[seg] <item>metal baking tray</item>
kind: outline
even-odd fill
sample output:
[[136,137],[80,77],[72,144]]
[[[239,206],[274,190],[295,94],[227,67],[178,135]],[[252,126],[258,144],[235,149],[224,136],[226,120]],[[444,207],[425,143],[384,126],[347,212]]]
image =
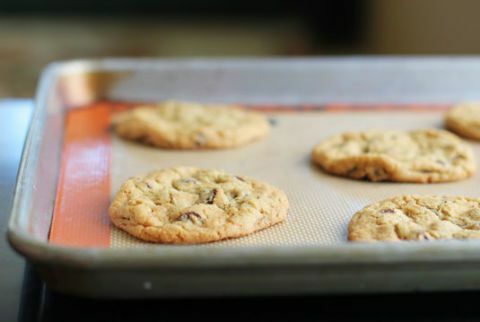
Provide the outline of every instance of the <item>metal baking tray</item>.
[[[233,295],[401,292],[480,289],[480,241],[452,241],[352,244],[341,238],[325,243],[225,243],[215,247],[173,246],[143,244],[132,247],[73,247],[49,242],[63,153],[65,122],[68,113],[95,102],[151,102],[167,99],[233,103],[264,106],[286,106],[308,110],[310,106],[349,104],[362,107],[380,104],[417,104],[428,110],[429,106],[445,106],[454,102],[480,99],[480,58],[370,58],[354,57],[349,58],[300,59],[170,60],[147,60],[111,59],[54,63],[43,72],[37,94],[35,111],[23,154],[7,236],[12,246],[35,266],[49,287],[55,290],[76,295],[117,298]],[[439,191],[464,191],[478,197],[477,177],[470,180],[467,186],[456,185],[402,185],[402,190],[418,187],[420,192]],[[351,183],[350,191],[361,196],[365,184],[380,191],[396,191],[395,185],[362,183],[336,178],[342,184],[334,187],[341,203],[342,187]],[[389,126],[395,125],[395,119],[381,111],[368,113],[376,120],[390,120]],[[308,155],[298,157],[308,167]],[[293,191],[300,187],[297,183],[286,190]],[[362,117],[355,119],[356,124],[362,123]],[[410,123],[404,119],[403,123],[407,128]]]

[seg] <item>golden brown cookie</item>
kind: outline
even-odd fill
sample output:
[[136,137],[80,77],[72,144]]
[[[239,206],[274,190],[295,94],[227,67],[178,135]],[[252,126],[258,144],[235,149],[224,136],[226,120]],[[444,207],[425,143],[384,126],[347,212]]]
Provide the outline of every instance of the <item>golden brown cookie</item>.
[[459,135],[469,139],[480,140],[480,103],[462,103],[464,104],[459,104],[448,110],[445,117],[445,124],[446,128]]
[[354,215],[350,222],[348,230],[348,239],[354,241],[389,241],[412,240],[459,239],[480,238],[480,198],[433,196],[400,196],[378,202],[366,207]]
[[364,179],[375,181],[416,182],[420,183],[454,181],[468,178],[474,174],[476,167],[472,151],[469,146],[454,135],[446,131],[430,129],[407,132],[401,131],[379,131],[349,132],[329,138],[317,145],[312,152],[312,160],[327,172],[355,179]]
[[224,239],[243,236],[271,226],[284,220],[287,214],[288,202],[286,195],[280,190],[266,183],[249,178],[231,175],[221,171],[184,167],[176,167],[157,171],[127,180],[121,187],[111,204],[109,210],[111,221],[118,227],[136,237],[148,241],[161,243],[190,244],[211,242]]
[[270,127],[268,121],[265,116],[257,112],[245,110],[235,106],[227,106],[207,105],[172,101],[168,101],[152,106],[142,106],[129,111],[118,113],[113,120],[114,131],[120,136],[127,139],[144,142],[161,148],[184,149],[215,149],[235,147],[243,145],[261,138],[268,134]]

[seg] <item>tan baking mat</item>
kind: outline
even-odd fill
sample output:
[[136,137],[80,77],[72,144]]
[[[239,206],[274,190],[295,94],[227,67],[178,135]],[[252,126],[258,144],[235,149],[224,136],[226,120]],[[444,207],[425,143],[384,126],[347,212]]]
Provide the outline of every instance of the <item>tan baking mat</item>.
[[[161,247],[206,247],[286,245],[292,246],[313,245],[329,245],[346,242],[346,227],[353,213],[370,203],[399,194],[435,194],[477,196],[480,179],[479,173],[472,179],[451,183],[427,184],[376,183],[350,180],[325,174],[310,163],[309,155],[312,147],[322,139],[340,132],[373,129],[418,129],[442,126],[442,111],[416,111],[386,111],[336,112],[320,111],[284,112],[268,113],[276,121],[270,135],[262,141],[237,149],[199,152],[195,151],[171,151],[158,149],[128,142],[112,136],[111,169],[111,196],[113,197],[123,181],[130,177],[161,168],[182,165],[221,169],[235,174],[250,176],[270,183],[284,190],[289,198],[291,207],[286,222],[246,237],[197,246],[157,246]],[[130,247],[146,244],[113,227],[110,237],[110,247]],[[480,144],[471,142],[478,160],[480,160]]]

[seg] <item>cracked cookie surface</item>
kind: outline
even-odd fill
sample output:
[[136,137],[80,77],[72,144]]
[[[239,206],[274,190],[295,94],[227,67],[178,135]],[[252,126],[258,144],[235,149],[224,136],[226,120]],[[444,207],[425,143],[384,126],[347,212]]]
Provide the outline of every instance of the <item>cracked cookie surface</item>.
[[462,103],[464,104],[459,104],[448,110],[445,116],[445,124],[446,128],[459,135],[463,137],[476,140],[480,140],[480,103]]
[[235,147],[243,145],[261,138],[268,134],[270,126],[266,117],[260,113],[243,109],[236,106],[218,105],[209,105],[172,101],[167,101],[153,106],[143,106],[115,115],[112,122],[116,133],[120,136],[127,139],[141,142],[162,148],[181,149],[214,149]]
[[243,236],[271,226],[284,220],[288,210],[288,201],[286,195],[280,190],[266,183],[242,176],[234,176],[222,171],[184,167],[175,167],[161,170],[127,180],[122,186],[111,203],[109,210],[111,221],[118,227],[136,237],[150,242],[167,243],[184,243],[189,244],[210,242],[230,238]]
[[459,197],[427,196],[400,196],[378,202],[366,207],[354,215],[350,222],[348,230],[348,239],[354,241],[377,241],[424,240],[447,239],[461,239],[480,238],[480,198]]
[[337,175],[357,179],[364,179],[375,181],[416,182],[420,183],[453,181],[468,178],[475,173],[476,168],[472,149],[460,139],[448,131],[429,129],[408,132],[402,131],[379,131],[349,132],[326,139],[315,147],[312,152],[312,161],[318,165],[327,172]]

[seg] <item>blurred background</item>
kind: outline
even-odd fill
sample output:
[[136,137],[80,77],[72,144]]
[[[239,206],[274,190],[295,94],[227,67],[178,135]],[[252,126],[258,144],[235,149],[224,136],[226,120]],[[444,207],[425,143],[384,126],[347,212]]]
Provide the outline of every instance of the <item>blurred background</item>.
[[208,57],[350,55],[379,55],[480,54],[480,21],[478,17],[480,10],[480,1],[470,0],[429,0],[415,1],[381,0],[334,1],[256,0],[231,1],[213,0],[106,0],[0,0],[0,97],[31,97],[34,93],[39,73],[47,63],[58,60],[105,57],[182,57],[197,56]]

